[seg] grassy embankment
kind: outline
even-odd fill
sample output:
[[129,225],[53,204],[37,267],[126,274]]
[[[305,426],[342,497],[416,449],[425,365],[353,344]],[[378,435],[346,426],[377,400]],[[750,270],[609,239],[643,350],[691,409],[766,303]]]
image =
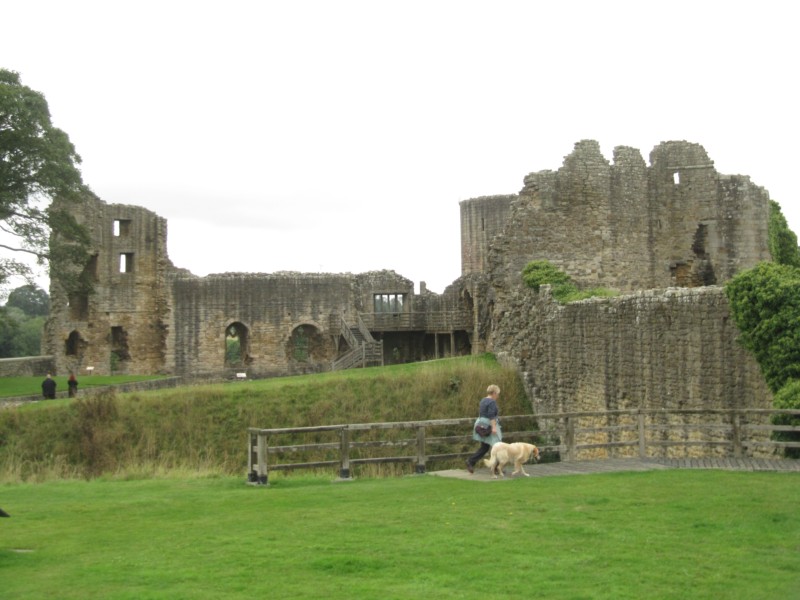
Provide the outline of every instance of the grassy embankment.
[[[488,355],[306,376],[185,387],[136,393],[102,394],[72,401],[62,400],[40,402],[15,409],[0,410],[0,482],[39,481],[63,478],[90,478],[108,474],[120,478],[138,478],[175,472],[244,475],[247,469],[247,427],[281,427],[465,417],[476,415],[477,404],[490,382],[502,386],[501,409],[505,415],[531,413],[517,373],[501,367]],[[472,449],[470,441],[463,450]]]

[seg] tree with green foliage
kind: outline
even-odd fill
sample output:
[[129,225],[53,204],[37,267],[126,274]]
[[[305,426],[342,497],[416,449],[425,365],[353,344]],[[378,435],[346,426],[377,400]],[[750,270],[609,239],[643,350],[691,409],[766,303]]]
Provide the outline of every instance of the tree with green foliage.
[[16,288],[9,294],[6,306],[11,307],[17,307],[30,317],[47,316],[49,312],[49,296],[46,291],[34,284],[29,284]]
[[0,307],[0,358],[4,358],[28,356],[38,356],[41,352],[41,338],[45,319],[49,312],[49,297],[47,293],[36,285],[30,284],[16,288],[10,293],[5,307]]
[[19,331],[20,327],[19,322],[14,316],[11,310],[19,312],[19,309],[10,309],[6,307],[0,307],[0,358],[8,358],[18,356],[17,351],[17,341],[19,337]]
[[[771,201],[768,233],[769,247],[774,263],[763,263],[734,277],[726,286],[726,294],[730,302],[732,315],[741,333],[741,343],[754,354],[770,389],[774,392],[773,404],[778,409],[800,409],[800,251],[796,234],[790,230],[777,202]],[[799,425],[800,418],[789,415],[777,415],[772,422],[777,425]],[[785,441],[798,441],[798,434],[790,432],[776,432],[773,438]],[[800,458],[800,449],[786,448],[785,456]]]
[[[773,399],[774,408],[796,410],[800,410],[800,379],[795,380],[791,380],[776,393]],[[796,426],[800,425],[800,417],[787,414],[785,415],[778,415],[773,418],[773,424],[780,425]],[[800,440],[800,433],[788,431],[790,432],[776,432],[774,435],[775,440],[796,442]],[[792,458],[800,458],[800,448],[785,448],[785,456]]]
[[732,316],[740,331],[742,344],[753,353],[761,368],[770,389],[775,393],[792,379],[800,379],[800,268],[790,266],[764,262],[749,270],[738,274],[726,284],[725,291],[730,304]]
[[[62,282],[67,290],[75,288],[76,282],[71,275],[71,265],[85,265],[88,257],[89,238],[84,228],[79,225],[70,211],[70,205],[82,202],[87,191],[77,167],[81,160],[67,134],[52,125],[48,104],[43,94],[21,84],[19,73],[0,68],[0,229],[3,235],[0,248],[6,256],[0,256],[0,286],[6,284],[11,276],[30,278],[32,274],[30,264],[24,257],[33,258],[39,264],[49,263],[50,277]],[[58,206],[51,201],[58,199]]]
[[0,307],[0,358],[5,358],[29,356],[37,356],[41,354],[41,338],[45,317],[41,316],[32,317],[25,314],[21,309],[12,306]]
[[774,201],[770,201],[770,218],[768,228],[768,232],[769,248],[773,261],[779,264],[795,266],[800,268],[800,250],[798,243],[797,235],[790,229],[778,203]]

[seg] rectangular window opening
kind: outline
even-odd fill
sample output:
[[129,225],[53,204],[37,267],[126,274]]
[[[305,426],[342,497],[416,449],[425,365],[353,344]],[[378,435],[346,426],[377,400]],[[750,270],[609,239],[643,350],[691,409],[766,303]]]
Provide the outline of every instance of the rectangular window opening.
[[122,273],[133,273],[133,253],[121,253],[120,255],[119,272]]
[[403,312],[403,307],[405,298],[405,294],[374,294],[374,313],[399,313]]
[[114,237],[128,237],[130,234],[131,221],[123,219],[116,219],[113,223],[113,233]]
[[70,318],[73,320],[79,320],[84,321],[88,319],[89,305],[88,295],[81,293],[73,293],[68,296],[68,303]]

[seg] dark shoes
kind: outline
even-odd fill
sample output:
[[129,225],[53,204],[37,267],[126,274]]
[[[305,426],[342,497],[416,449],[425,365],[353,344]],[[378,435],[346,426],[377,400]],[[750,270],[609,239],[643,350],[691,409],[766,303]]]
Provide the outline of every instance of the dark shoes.
[[467,460],[466,463],[466,467],[469,473],[472,474],[474,473],[474,468],[472,464]]

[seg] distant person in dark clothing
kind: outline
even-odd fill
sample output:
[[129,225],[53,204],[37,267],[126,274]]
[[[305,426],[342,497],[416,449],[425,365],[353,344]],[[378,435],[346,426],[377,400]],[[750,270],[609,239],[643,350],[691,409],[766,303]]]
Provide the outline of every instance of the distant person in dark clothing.
[[52,378],[50,374],[48,374],[45,379],[42,383],[42,391],[44,399],[56,399],[56,390],[57,384]]
[[77,395],[78,383],[77,379],[75,378],[74,374],[70,374],[68,381],[68,394],[71,399]]

